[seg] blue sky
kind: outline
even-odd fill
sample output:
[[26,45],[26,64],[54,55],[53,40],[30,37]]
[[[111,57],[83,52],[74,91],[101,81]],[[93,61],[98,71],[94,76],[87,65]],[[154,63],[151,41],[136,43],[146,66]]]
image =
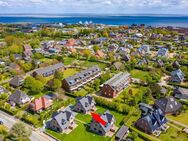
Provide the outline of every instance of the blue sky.
[[155,14],[188,14],[188,0],[0,0],[0,13],[54,13],[59,13],[63,14],[68,13],[87,13],[108,14],[129,14],[133,13],[142,14],[146,13]]

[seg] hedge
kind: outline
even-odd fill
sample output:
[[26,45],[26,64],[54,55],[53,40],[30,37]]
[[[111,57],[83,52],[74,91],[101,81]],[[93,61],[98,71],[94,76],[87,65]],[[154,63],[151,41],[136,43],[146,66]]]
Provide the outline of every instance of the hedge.
[[126,105],[115,102],[111,102],[107,100],[106,100],[103,98],[101,98],[94,96],[94,98],[96,102],[96,104],[102,107],[107,108],[111,110],[116,111],[123,114],[128,114],[130,110],[130,109],[131,108]]
[[178,87],[188,88],[188,86],[183,85],[171,82],[167,83],[170,85],[172,85]]
[[[155,141],[149,137],[149,135],[146,134],[141,132],[141,131],[138,130],[135,128],[134,127],[130,126],[130,129],[133,130],[134,132],[138,133],[138,136],[143,139],[144,141]],[[147,137],[148,136],[148,137]]]

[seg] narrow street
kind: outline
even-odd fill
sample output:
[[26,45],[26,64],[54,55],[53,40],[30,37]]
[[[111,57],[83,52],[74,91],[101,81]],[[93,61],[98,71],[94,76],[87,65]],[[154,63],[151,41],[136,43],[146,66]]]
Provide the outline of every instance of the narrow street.
[[[35,131],[31,126],[26,124],[26,126],[31,127],[32,131],[32,135],[30,137],[31,141],[56,141],[56,140],[47,135],[42,132],[38,131],[40,130]],[[3,118],[4,125],[8,128],[10,129],[16,122],[22,122],[19,120],[14,118],[13,116],[9,115],[6,113],[2,111],[0,111],[0,116],[2,120]]]

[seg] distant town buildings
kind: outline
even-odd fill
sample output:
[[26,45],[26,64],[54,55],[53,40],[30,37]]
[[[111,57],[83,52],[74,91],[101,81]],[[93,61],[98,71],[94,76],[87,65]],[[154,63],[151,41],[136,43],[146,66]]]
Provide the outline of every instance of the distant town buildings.
[[178,70],[172,71],[171,74],[171,81],[174,82],[180,83],[183,82],[185,75],[179,68]]
[[186,88],[177,87],[176,89],[175,87],[174,94],[175,98],[181,99],[184,100],[188,99],[188,89]]

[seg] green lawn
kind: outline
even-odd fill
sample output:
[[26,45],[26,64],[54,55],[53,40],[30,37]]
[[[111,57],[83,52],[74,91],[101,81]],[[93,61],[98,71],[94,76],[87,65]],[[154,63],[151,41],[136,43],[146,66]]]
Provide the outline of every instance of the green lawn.
[[69,68],[71,69],[68,69],[63,72],[64,76],[64,78],[66,78],[75,74],[79,72],[81,70],[77,69]]
[[53,59],[45,58],[40,58],[42,59],[38,59],[42,62],[51,62],[52,60]]
[[78,119],[82,121],[87,123],[91,123],[91,119],[92,119],[90,114],[85,114],[79,113],[76,115],[76,119]]
[[[116,121],[115,125],[116,123],[116,126],[120,127],[121,125],[121,123],[124,119],[125,117],[126,116],[120,113],[115,112],[117,111],[110,111],[111,114],[114,115]],[[102,107],[97,106],[97,110],[96,113],[103,113],[108,109],[106,109]]]
[[[110,138],[108,137],[104,137],[96,134],[89,131],[89,127],[77,121],[78,126],[77,126],[75,130],[73,130],[70,134],[66,135],[67,134],[61,134],[50,130],[46,130],[46,132],[50,134],[56,138],[62,141],[72,141],[70,140],[77,141],[106,141],[110,141]],[[124,119],[124,115],[116,112],[114,111],[110,111],[110,113],[114,115],[116,120],[116,125],[119,126],[120,126],[120,124],[123,120]],[[76,117],[76,119],[78,119],[84,122],[89,123],[91,122],[91,115],[87,114],[86,115],[79,113]],[[106,110],[107,109],[97,106],[97,110],[96,113],[104,113]],[[142,140],[137,140],[140,141]]]
[[150,77],[148,72],[147,71],[143,71],[135,69],[130,72],[132,77],[134,78],[138,78],[142,80],[142,81],[146,81],[147,78]]
[[124,101],[123,96],[124,98],[123,94],[125,91],[128,96],[130,94],[128,93],[131,88],[132,92],[132,97],[136,97],[134,96],[139,97],[141,98],[144,93],[145,95],[145,93],[147,89],[147,88],[142,86],[131,84],[133,85],[131,85],[127,88],[121,93],[120,92],[119,96],[112,100],[117,101],[123,103],[124,103]]
[[75,59],[75,58],[68,57],[64,57],[63,59],[64,63],[64,65],[68,65],[72,64]]
[[8,130],[8,128],[6,126],[2,125],[0,125],[0,141],[2,139],[3,141],[3,137],[7,134]]
[[177,121],[184,124],[188,125],[188,110],[186,110],[186,111],[181,113],[181,114],[177,116],[169,115],[168,117],[173,120]]
[[76,92],[75,93],[76,96],[84,96],[88,94],[88,92],[83,88],[81,89]]
[[67,135],[65,134],[61,134],[50,130],[46,130],[46,132],[50,134],[61,141],[110,141],[110,139],[111,138],[107,137],[100,136],[94,133],[88,131],[88,127],[84,127],[86,126],[78,122],[77,123],[78,125],[71,133]]
[[172,127],[170,127],[167,131],[166,133],[162,133],[159,138],[160,139],[163,141],[184,141],[188,140],[188,136],[184,133],[180,133],[176,128]]
[[102,69],[106,68],[108,66],[104,63],[94,62],[87,61],[85,61],[80,64],[80,65],[84,67],[91,67],[95,65],[97,65]]
[[[115,116],[116,124],[116,126],[120,126],[122,121],[124,120],[124,115],[116,112],[114,111],[110,111],[111,114]],[[80,113],[75,117],[78,119],[84,122],[89,123],[91,122],[91,116],[92,115],[88,114],[85,115]],[[97,110],[96,113],[98,113],[103,114],[107,109],[97,106]]]

